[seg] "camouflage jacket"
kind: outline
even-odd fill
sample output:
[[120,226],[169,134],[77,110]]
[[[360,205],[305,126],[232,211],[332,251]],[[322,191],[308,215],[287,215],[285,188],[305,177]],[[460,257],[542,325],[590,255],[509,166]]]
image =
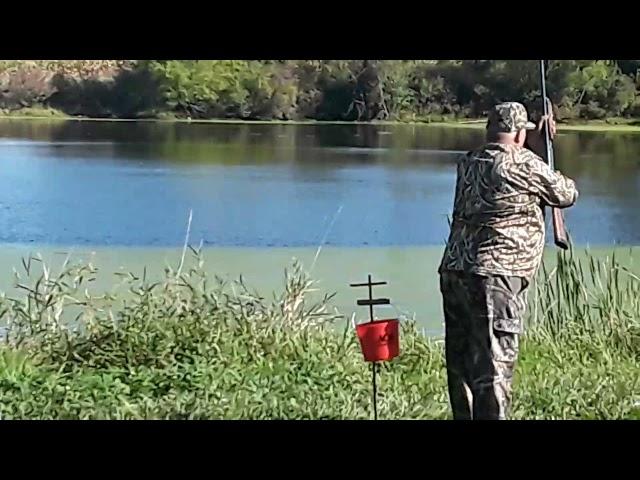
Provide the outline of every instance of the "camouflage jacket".
[[488,144],[480,149],[463,155],[458,161],[456,189],[450,234],[439,270],[459,270],[482,275],[505,275],[532,278],[537,270],[541,260],[545,240],[544,205],[563,208],[573,205],[577,199],[578,193],[572,180],[554,171],[538,156],[528,149],[512,145]]

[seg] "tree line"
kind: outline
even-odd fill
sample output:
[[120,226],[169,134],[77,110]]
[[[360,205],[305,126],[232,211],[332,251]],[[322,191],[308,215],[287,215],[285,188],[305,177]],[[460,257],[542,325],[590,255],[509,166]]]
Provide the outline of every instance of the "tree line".
[[[239,60],[146,60],[142,61],[100,62],[0,62],[0,108],[12,110],[35,106],[51,107],[72,115],[130,118],[173,116],[195,118],[218,118],[280,120],[372,121],[376,120],[433,121],[482,117],[491,105],[500,100],[516,100],[531,104],[540,93],[538,61],[468,60],[257,60],[253,61]],[[548,62],[548,92],[557,109],[556,114],[562,120],[586,120],[619,117],[640,118],[640,60],[566,60]]]

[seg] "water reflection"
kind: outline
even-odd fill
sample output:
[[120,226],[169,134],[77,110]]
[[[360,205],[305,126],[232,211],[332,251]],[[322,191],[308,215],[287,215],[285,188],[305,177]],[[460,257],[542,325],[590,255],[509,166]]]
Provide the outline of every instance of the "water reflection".
[[[194,208],[193,236],[213,245],[258,246],[316,246],[326,226],[322,219],[330,218],[342,204],[343,210],[328,239],[329,244],[352,246],[375,245],[441,245],[447,233],[446,215],[451,207],[456,155],[482,143],[483,130],[424,126],[323,125],[193,124],[69,121],[48,122],[7,120],[0,122],[0,154],[3,162],[2,177],[4,187],[0,193],[0,241],[75,244],[144,245],[180,245],[188,210]],[[636,213],[636,197],[640,183],[640,134],[579,133],[561,134],[556,141],[557,166],[576,180],[581,192],[580,205],[566,213],[573,239],[581,244],[640,244],[640,221]]]

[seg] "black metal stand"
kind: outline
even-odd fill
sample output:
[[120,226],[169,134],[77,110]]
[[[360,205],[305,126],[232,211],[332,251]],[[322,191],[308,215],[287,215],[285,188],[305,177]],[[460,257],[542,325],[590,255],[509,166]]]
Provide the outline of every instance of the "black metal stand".
[[377,379],[376,374],[377,362],[373,362],[372,365],[372,400],[374,415],[374,420],[378,420],[377,405]]
[[[380,282],[372,282],[372,277],[369,273],[367,283],[362,283],[350,284],[351,287],[368,287],[368,299],[361,300],[357,300],[357,305],[362,306],[369,306],[370,322],[374,322],[373,305],[386,305],[390,304],[390,300],[387,298],[382,298],[374,299],[372,296],[372,286],[387,285],[387,282],[382,281]],[[372,362],[372,401],[374,417],[374,421],[378,419],[377,404],[377,362]]]

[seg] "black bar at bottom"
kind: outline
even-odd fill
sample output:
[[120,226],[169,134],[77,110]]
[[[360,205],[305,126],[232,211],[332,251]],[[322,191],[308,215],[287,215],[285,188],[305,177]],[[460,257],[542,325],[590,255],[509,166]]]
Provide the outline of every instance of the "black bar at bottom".
[[361,300],[357,300],[357,305],[362,306],[369,305],[367,306],[376,305],[386,305],[390,304],[390,299],[386,298],[378,298],[380,299],[376,299],[368,300],[369,299]]

